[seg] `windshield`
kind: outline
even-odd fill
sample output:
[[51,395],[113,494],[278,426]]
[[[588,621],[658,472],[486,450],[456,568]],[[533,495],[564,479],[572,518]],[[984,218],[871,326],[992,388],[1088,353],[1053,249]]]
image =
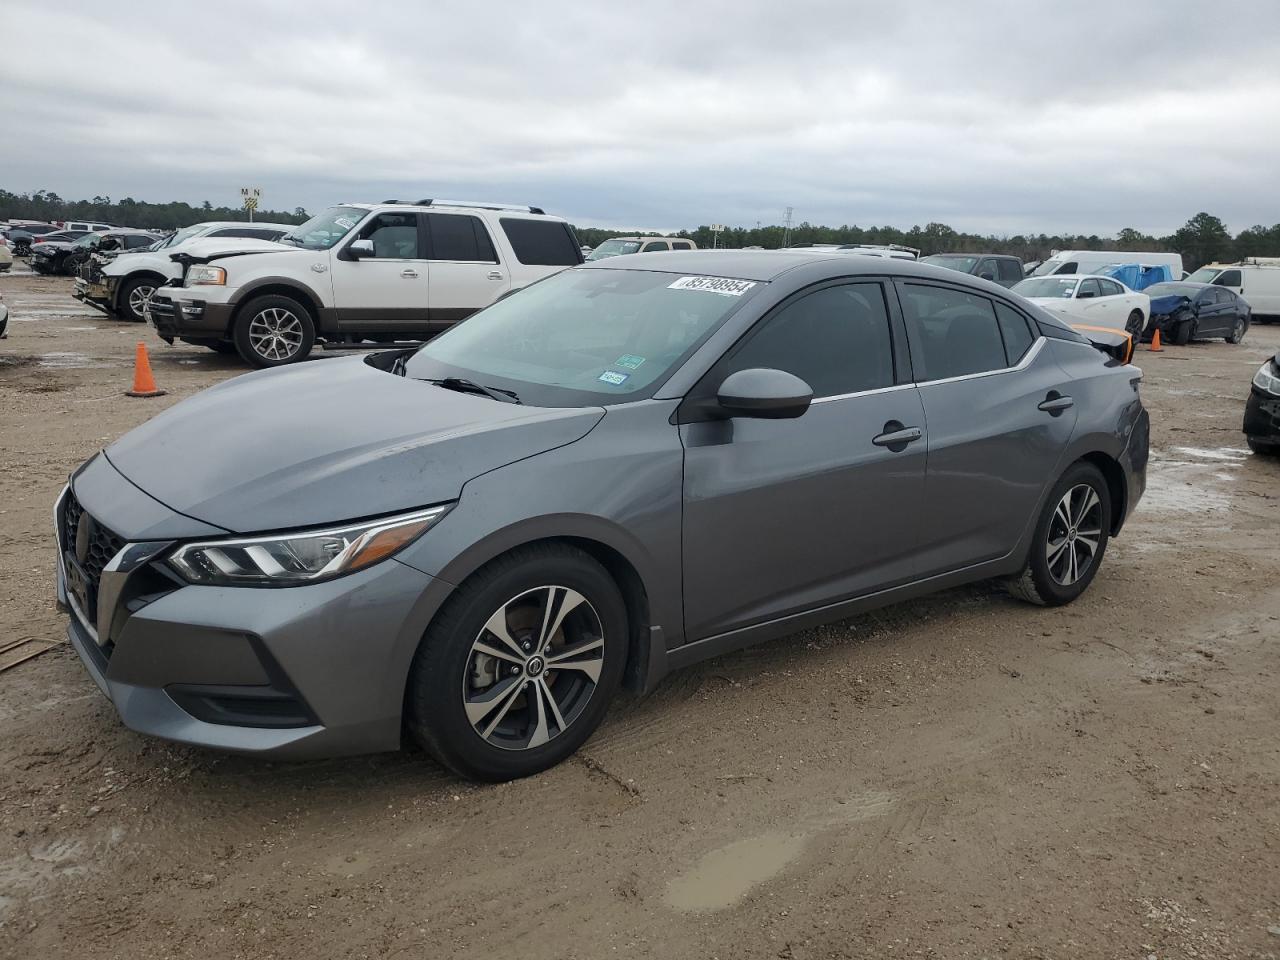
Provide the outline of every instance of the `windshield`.
[[73,246],[84,248],[89,247],[96,247],[101,240],[101,234],[91,233],[80,237],[74,241]]
[[186,240],[198,235],[210,228],[200,225],[196,225],[180,229],[166,238],[160,241],[153,249],[161,249],[179,244]]
[[942,255],[934,255],[922,258],[921,263],[933,265],[966,273],[970,273],[976,265],[979,259],[978,257],[970,256]]
[[339,206],[329,209],[313,217],[280,238],[282,242],[286,242],[314,250],[327,250],[336,244],[364,218],[368,212],[359,208]]
[[1041,278],[1031,278],[1021,281],[1012,287],[1012,291],[1029,298],[1071,298],[1079,280],[1074,277],[1043,277]]
[[585,260],[592,261],[619,255],[636,253],[639,249],[641,244],[639,240],[629,240],[611,239],[599,244]]
[[1199,292],[1201,288],[1185,282],[1166,282],[1152,285],[1141,291],[1153,299],[1164,296],[1185,296],[1193,299]]
[[1216,268],[1202,267],[1186,278],[1187,282],[1208,283],[1213,281],[1223,270]]
[[465,378],[480,384],[514,392],[525,403],[540,406],[573,407],[607,404],[646,398],[732,312],[766,285],[760,282],[616,269],[570,269],[530,286],[459,323],[418,350],[406,364],[406,376],[417,379]]

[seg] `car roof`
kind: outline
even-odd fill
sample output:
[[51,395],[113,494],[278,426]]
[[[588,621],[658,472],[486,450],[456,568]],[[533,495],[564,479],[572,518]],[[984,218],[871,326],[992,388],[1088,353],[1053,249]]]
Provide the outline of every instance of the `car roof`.
[[364,202],[344,202],[334,205],[371,211],[378,210],[402,210],[416,212],[433,212],[442,213],[483,211],[492,212],[509,217],[567,222],[563,218],[548,214],[540,208],[530,205],[520,205],[474,201],[428,200],[419,201],[407,201],[391,200],[378,203]]
[[690,240],[688,238],[670,235],[648,235],[644,236],[638,235],[630,236],[617,236],[608,238],[600,243],[602,244],[611,240],[624,241],[679,240]]
[[972,286],[981,291],[1007,294],[1007,290],[993,283],[952,270],[921,263],[915,260],[872,256],[850,256],[848,252],[795,248],[778,250],[702,250],[647,253],[638,257],[612,257],[588,262],[572,269],[620,269],[730,278],[753,281],[770,282],[793,270],[810,266],[813,270],[805,275],[816,281],[828,276],[893,276],[926,280],[941,280],[953,284]]

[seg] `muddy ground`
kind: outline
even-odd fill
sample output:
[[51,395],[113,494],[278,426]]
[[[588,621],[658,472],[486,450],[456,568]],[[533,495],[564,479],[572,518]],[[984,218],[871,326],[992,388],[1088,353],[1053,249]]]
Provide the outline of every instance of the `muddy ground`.
[[[648,699],[623,699],[578,758],[536,778],[501,786],[471,786],[414,753],[298,765],[273,764],[170,745],[127,732],[65,644],[0,674],[0,956],[104,958],[376,957],[663,958],[1027,957],[1212,958],[1280,956],[1280,511],[1280,463],[1249,455],[1238,430],[1252,372],[1280,343],[1280,327],[1254,327],[1241,347],[1206,342],[1139,356],[1154,427],[1150,490],[1086,596],[1069,608],[1046,611],[1015,602],[992,585],[961,589],[722,658],[672,676]],[[0,638],[62,638],[65,623],[52,602],[51,503],[69,470],[126,430],[197,390],[243,372],[237,362],[196,347],[167,347],[141,327],[107,321],[69,299],[70,280],[0,276],[14,319],[0,349]],[[126,399],[134,343],[147,340],[164,399]]]

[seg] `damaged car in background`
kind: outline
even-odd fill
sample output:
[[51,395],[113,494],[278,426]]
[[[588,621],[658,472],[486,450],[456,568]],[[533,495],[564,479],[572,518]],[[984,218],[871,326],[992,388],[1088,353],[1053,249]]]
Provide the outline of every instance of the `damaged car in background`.
[[44,274],[74,274],[88,259],[90,255],[101,250],[142,250],[162,240],[158,234],[132,229],[113,229],[108,231],[88,233],[73,242],[45,241],[34,244],[31,251],[31,266],[36,272]]
[[1158,328],[1163,338],[1177,345],[1184,345],[1194,339],[1222,338],[1230,343],[1239,344],[1250,326],[1252,313],[1250,306],[1245,300],[1228,288],[1209,284],[1180,281],[1152,285],[1145,290],[1151,301],[1151,316],[1147,338]]

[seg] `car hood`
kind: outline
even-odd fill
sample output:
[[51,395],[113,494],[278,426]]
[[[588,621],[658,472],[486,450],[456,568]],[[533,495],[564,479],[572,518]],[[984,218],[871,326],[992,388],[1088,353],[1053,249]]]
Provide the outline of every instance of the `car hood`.
[[1182,307],[1191,303],[1190,298],[1184,295],[1174,294],[1150,298],[1150,311],[1153,316],[1170,315]]
[[260,239],[223,237],[225,238],[199,238],[184,242],[161,252],[187,258],[194,262],[204,262],[222,255],[264,252],[275,252],[312,253],[316,251],[305,251],[295,245]]
[[392,513],[456,499],[467,481],[489,471],[580,439],[604,416],[604,408],[551,409],[508,404],[477,395],[459,393],[378,370],[359,356],[332,360],[324,359],[235,378],[183,401],[124,436],[104,452],[112,465],[134,484],[178,513],[239,533],[306,527]]
[[63,252],[72,248],[73,243],[68,241],[46,241],[37,244],[33,244],[31,248],[33,254],[46,253]]

